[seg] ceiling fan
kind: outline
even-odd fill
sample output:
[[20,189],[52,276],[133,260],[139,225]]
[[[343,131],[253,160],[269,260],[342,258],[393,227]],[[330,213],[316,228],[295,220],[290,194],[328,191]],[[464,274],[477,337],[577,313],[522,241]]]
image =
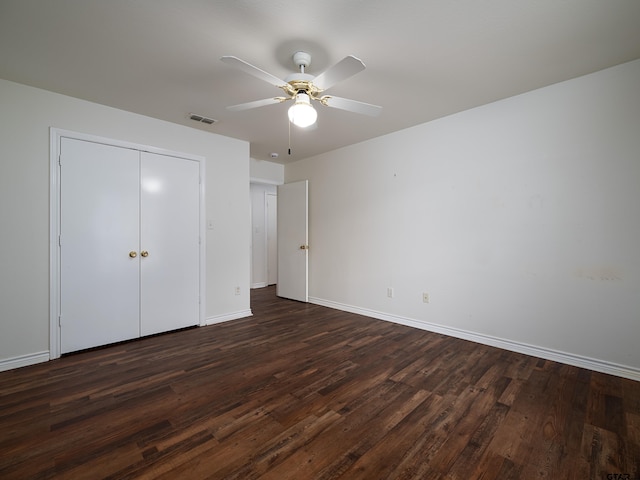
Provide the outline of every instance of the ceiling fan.
[[293,56],[293,62],[301,71],[289,75],[283,80],[234,56],[224,56],[220,59],[226,63],[275,86],[283,90],[286,95],[258,100],[227,107],[230,111],[240,111],[283,102],[293,99],[294,103],[289,109],[288,114],[290,122],[300,127],[306,127],[314,124],[317,118],[317,113],[311,104],[311,100],[319,101],[322,105],[371,116],[376,116],[381,112],[382,107],[349,99],[322,94],[327,90],[339,82],[348,78],[365,69],[364,63],[359,59],[353,56],[348,56],[315,77],[305,73],[305,68],[311,64],[311,56],[308,52],[298,51]]

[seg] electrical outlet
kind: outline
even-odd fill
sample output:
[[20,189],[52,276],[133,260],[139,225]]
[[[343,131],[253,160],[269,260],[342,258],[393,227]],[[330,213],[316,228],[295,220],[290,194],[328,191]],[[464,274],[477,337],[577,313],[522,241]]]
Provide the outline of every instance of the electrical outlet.
[[387,297],[389,298],[393,298],[394,294],[394,289],[392,287],[388,287],[387,290]]
[[430,298],[429,293],[425,292],[423,292],[423,303],[430,303]]
[[239,295],[241,294],[241,290],[239,286],[238,286],[236,287],[235,288],[235,295]]

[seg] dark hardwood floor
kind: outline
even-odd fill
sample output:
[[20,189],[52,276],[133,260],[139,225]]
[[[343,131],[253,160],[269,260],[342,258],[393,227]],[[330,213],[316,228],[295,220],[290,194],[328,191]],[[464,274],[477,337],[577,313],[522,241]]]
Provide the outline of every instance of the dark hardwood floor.
[[279,299],[272,287],[252,291],[253,317],[207,327],[186,330],[70,355],[55,361],[0,373],[0,479],[83,478],[250,479],[422,479],[500,480],[515,479],[640,479],[640,383],[318,306]]

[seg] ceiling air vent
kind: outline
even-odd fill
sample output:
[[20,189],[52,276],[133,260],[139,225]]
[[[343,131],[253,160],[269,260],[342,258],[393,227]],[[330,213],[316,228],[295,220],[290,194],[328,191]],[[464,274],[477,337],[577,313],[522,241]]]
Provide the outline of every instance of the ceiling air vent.
[[190,112],[189,117],[190,119],[198,122],[210,125],[215,124],[216,120],[196,114]]

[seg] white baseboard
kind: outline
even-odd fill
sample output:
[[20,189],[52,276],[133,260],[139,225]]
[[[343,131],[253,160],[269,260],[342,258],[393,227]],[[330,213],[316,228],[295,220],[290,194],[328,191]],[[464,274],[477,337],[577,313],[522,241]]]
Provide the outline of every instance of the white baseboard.
[[[49,351],[43,351],[5,359],[0,359],[0,372],[45,362],[51,360]],[[252,311],[250,309],[206,318],[204,325],[210,325],[247,317],[252,316]]]
[[[407,326],[466,340],[515,352],[554,361],[634,380],[640,382],[640,370],[629,366],[616,364],[600,360],[522,343],[500,338],[408,318],[313,297],[309,297],[309,302],[315,304],[339,310],[362,315]],[[30,354],[0,360],[0,371],[5,371],[49,361],[51,356],[47,350]],[[252,316],[252,311],[249,309],[206,318],[205,324],[210,325]]]
[[0,371],[5,371],[36,364],[46,362],[50,360],[50,355],[49,351],[43,351],[30,354],[0,360]]
[[253,315],[251,309],[247,309],[249,310],[244,310],[236,312],[227,313],[227,314],[218,315],[206,318],[205,325],[211,325],[224,322],[242,318],[249,317]]
[[511,351],[558,362],[603,373],[640,381],[640,369],[564,352],[473,332],[435,324],[359,307],[309,296],[309,302],[315,304],[348,312],[370,317],[441,334]]
[[262,288],[269,286],[267,282],[258,282],[256,283],[251,284],[251,289]]

